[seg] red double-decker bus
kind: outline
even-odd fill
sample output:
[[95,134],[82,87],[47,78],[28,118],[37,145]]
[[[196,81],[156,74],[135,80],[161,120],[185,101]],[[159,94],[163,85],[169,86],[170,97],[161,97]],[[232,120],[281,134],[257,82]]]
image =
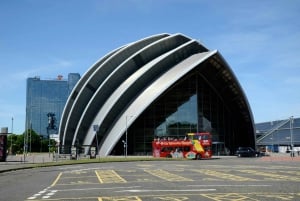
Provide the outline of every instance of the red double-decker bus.
[[181,139],[166,137],[162,139],[158,138],[154,139],[152,143],[152,147],[153,157],[158,157],[181,158],[198,159],[205,158],[211,158],[212,156],[212,137],[210,133],[206,132],[204,133],[188,133],[184,139]]

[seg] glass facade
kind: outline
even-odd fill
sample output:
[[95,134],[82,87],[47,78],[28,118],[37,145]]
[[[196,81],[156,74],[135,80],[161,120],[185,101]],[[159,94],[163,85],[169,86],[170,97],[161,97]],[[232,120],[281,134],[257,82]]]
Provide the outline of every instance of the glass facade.
[[68,82],[67,80],[68,88],[68,95],[71,94],[72,91],[75,86],[79,80],[80,79],[80,75],[77,73],[69,73],[68,76]]
[[26,123],[25,128],[34,130],[36,133],[45,137],[48,137],[47,126],[48,128],[48,113],[54,113],[56,121],[55,122],[56,129],[49,130],[49,134],[56,134],[58,131],[59,123],[65,104],[70,93],[72,89],[80,78],[80,75],[76,73],[69,74],[69,79],[64,81],[60,75],[58,78],[53,80],[42,80],[38,77],[30,78],[27,79],[26,102]]
[[[150,155],[152,150],[151,143],[154,137],[159,136],[159,137],[170,136],[182,138],[189,132],[210,132],[213,136],[213,141],[217,146],[213,146],[214,152],[220,154],[227,154],[231,153],[235,150],[234,143],[237,140],[234,134],[238,132],[239,128],[236,123],[239,115],[231,108],[227,104],[217,90],[214,89],[207,80],[203,79],[200,72],[194,71],[185,77],[179,82],[167,91],[142,113],[132,126],[128,130],[128,153],[135,155]],[[113,152],[117,154],[122,154],[122,148],[118,150]],[[119,142],[116,148],[121,147],[123,138]]]

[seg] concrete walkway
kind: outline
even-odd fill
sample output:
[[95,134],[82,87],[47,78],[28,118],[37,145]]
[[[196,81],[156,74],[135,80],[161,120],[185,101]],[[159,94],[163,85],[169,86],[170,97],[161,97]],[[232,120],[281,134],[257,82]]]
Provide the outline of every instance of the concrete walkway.
[[299,153],[294,153],[293,158],[290,153],[269,153],[268,156],[262,157],[261,158],[262,161],[269,161],[273,162],[278,161],[300,161],[300,155],[297,154]]
[[9,163],[37,163],[52,162],[53,160],[53,155],[48,153],[30,153],[24,156],[23,154],[21,155],[8,155],[6,160],[8,164]]
[[27,154],[26,156],[22,155],[8,155],[6,159],[6,162],[0,162],[0,172],[4,172],[10,170],[22,169],[23,168],[30,167],[35,163],[44,163],[53,162],[53,156],[51,153],[49,158],[49,153],[33,153],[31,154]]

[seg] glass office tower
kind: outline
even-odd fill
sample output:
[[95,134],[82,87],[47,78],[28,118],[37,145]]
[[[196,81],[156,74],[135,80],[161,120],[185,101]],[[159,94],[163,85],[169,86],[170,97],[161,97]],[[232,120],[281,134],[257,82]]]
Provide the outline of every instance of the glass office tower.
[[[26,97],[26,123],[25,128],[34,130],[37,134],[41,135],[46,138],[48,137],[48,134],[56,134],[58,131],[59,122],[66,102],[69,95],[75,85],[80,78],[80,75],[77,73],[70,73],[68,76],[68,80],[64,79],[60,74],[56,79],[42,80],[38,77],[28,78],[27,80]],[[48,113],[54,114],[55,121],[54,122],[54,129],[49,129],[47,132],[48,122]]]

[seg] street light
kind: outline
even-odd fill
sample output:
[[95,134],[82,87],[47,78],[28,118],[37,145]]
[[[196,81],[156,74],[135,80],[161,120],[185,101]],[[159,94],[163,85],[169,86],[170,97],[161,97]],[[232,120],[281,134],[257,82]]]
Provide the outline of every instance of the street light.
[[[273,154],[274,150],[274,140],[273,142],[274,137],[274,133],[272,130],[272,137],[270,138],[272,141],[272,147],[271,151]],[[271,125],[273,128],[273,121],[271,121]]]
[[29,152],[31,155],[32,146],[32,142],[31,144],[32,140],[32,123],[30,119],[30,132],[29,141],[30,139],[29,148]]
[[126,151],[127,143],[123,140],[122,140],[124,148],[124,157],[126,157]]
[[[96,141],[97,153],[98,151],[99,153],[99,149],[98,138],[97,136],[99,131],[99,125],[93,125],[93,129],[95,133]],[[97,154],[96,152],[96,157],[97,155]]]
[[291,148],[291,156],[293,157],[294,156],[293,147],[293,122],[294,120],[292,115],[290,118],[290,134]]
[[56,131],[57,129],[55,123],[56,125],[56,122],[55,113],[48,112],[50,113],[47,114],[48,120],[48,126],[46,127],[48,136],[49,139],[48,144],[49,158],[50,156],[50,132],[48,131],[53,130],[51,131],[55,130]]
[[[32,115],[33,111],[32,113],[33,108],[36,108],[37,106],[31,104],[30,109],[30,118],[29,127],[30,131],[28,136],[28,132],[27,135],[27,153],[29,148],[29,152],[31,155],[32,145],[32,127],[33,113]],[[29,144],[28,146],[28,142],[29,140]]]
[[27,138],[28,134],[28,120],[27,116],[28,108],[26,108],[26,116],[25,131],[23,137],[23,162],[25,163],[27,152],[28,142]]
[[128,149],[128,120],[129,120],[133,117],[135,116],[133,115],[126,115],[126,129],[125,140],[125,144],[123,141],[125,148],[125,157],[127,157]]
[[14,118],[12,116],[12,120],[11,133],[11,140],[10,151],[12,155],[12,143],[13,129],[13,122]]

